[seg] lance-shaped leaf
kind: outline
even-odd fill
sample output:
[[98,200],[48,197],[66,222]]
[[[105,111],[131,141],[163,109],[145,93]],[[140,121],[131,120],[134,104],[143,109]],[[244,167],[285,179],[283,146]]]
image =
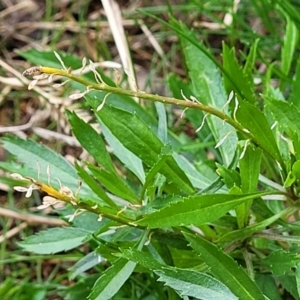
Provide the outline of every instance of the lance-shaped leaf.
[[[129,150],[139,157],[142,161],[150,167],[154,165],[156,162],[163,146],[162,142],[159,139],[149,127],[141,118],[134,114],[113,107],[105,106],[97,113],[101,120],[121,143]],[[161,169],[161,173],[166,177],[168,181],[176,185],[183,191],[187,193],[193,192],[194,190],[189,180],[183,171],[179,167],[174,158],[172,156],[166,160],[165,167]]]
[[255,138],[259,146],[276,160],[280,163],[283,168],[285,163],[283,163],[281,155],[277,145],[271,129],[266,117],[260,110],[250,103],[243,101],[239,101],[239,105],[236,114],[236,118],[241,125],[243,125]]
[[74,134],[80,143],[92,156],[96,161],[98,163],[106,170],[112,172],[116,172],[109,154],[106,149],[105,143],[104,143],[100,134],[96,132],[96,130],[77,116],[74,112],[67,112],[67,114],[69,121],[72,126],[72,130]]
[[202,260],[209,266],[211,271],[215,277],[228,287],[240,300],[265,300],[264,296],[255,283],[250,278],[246,273],[230,256],[225,253],[215,245],[204,239],[199,236],[188,234],[184,234],[193,249],[198,252]]
[[93,286],[92,291],[88,298],[90,300],[107,300],[111,299],[115,295],[132,273],[136,265],[134,262],[128,261],[125,259],[121,258],[116,260],[111,267],[104,271],[102,275],[98,279]]
[[230,210],[241,204],[266,194],[267,193],[255,193],[257,194],[239,195],[220,194],[200,195],[185,198],[181,201],[171,204],[155,212],[145,216],[145,217],[137,222],[141,225],[144,225],[150,228],[158,228],[174,226],[181,226],[194,224],[195,225],[200,225],[205,223],[214,221],[224,215]]
[[65,227],[67,228],[52,228],[45,231],[40,232],[27,238],[23,242],[18,243],[24,250],[40,254],[48,254],[57,253],[63,251],[67,251],[71,249],[75,248],[87,241],[87,238],[92,232],[78,228]]

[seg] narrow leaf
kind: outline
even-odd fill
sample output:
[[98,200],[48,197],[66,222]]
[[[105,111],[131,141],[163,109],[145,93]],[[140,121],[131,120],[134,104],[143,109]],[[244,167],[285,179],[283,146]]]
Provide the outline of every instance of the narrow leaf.
[[90,300],[110,300],[119,290],[132,273],[136,265],[134,262],[128,261],[125,259],[121,258],[116,260],[112,266],[103,272],[103,273],[95,283],[93,287],[92,291],[88,298]]
[[298,136],[300,136],[300,111],[296,106],[291,103],[285,101],[273,99],[271,98],[267,98],[268,100],[266,107],[272,114],[274,118],[274,120],[278,122],[278,126],[283,129],[286,133],[292,136],[292,134],[297,133]]
[[62,184],[68,187],[72,190],[76,191],[78,184],[78,177],[74,168],[62,156],[45,146],[30,140],[26,140],[11,136],[9,137],[4,137],[0,140],[4,149],[18,158],[18,162],[24,164],[11,171],[16,172],[24,176],[28,176],[37,179],[39,179],[44,182],[48,182],[47,168],[50,168],[50,182],[53,187],[59,187],[58,178]]
[[111,158],[106,149],[105,143],[103,141],[99,133],[88,124],[81,119],[73,112],[67,112],[68,120],[72,126],[72,130],[74,134],[80,143],[92,156],[103,168],[111,172],[116,172],[112,162]]
[[102,200],[112,208],[116,208],[117,206],[113,201],[106,193],[102,188],[98,182],[96,182],[94,178],[83,168],[76,164],[75,166],[80,177],[91,189],[100,199],[93,197],[93,199],[97,205],[103,206],[105,204],[100,200]]
[[279,219],[283,216],[287,214],[289,209],[281,211],[277,214],[276,214],[271,217],[253,225],[237,230],[229,232],[220,237],[217,242],[223,242],[228,241],[233,242],[237,240],[243,240],[256,232],[263,230],[268,226],[270,225]]
[[239,101],[239,105],[236,114],[237,119],[247,130],[251,132],[262,149],[268,153],[274,158],[283,166],[284,166],[279,149],[278,148],[272,132],[268,122],[265,115],[258,109],[253,105],[245,101]]
[[284,37],[284,42],[281,53],[281,69],[284,74],[288,76],[290,69],[294,54],[299,38],[299,35],[298,30],[293,21],[290,17],[289,15],[286,15],[287,22],[286,27],[286,31]]
[[204,273],[197,272],[192,270],[187,270],[175,268],[170,269],[168,268],[164,268],[155,272],[160,278],[157,280],[165,283],[165,285],[169,286],[177,291],[182,296],[186,296],[193,297],[197,299],[208,300],[214,299],[231,300],[237,300],[238,298],[231,293],[229,289],[219,281],[212,277]]
[[[243,193],[252,193],[257,191],[258,180],[260,171],[261,157],[262,152],[260,148],[255,147],[251,145],[249,145],[244,153],[243,157],[241,158],[239,162],[241,181],[241,186]],[[248,202],[243,204],[236,209],[237,215],[238,224],[240,228],[247,224],[249,211],[252,204],[252,202]]]
[[83,257],[74,264],[69,270],[71,272],[70,277],[71,281],[72,280],[78,275],[80,275],[82,274],[86,271],[92,268],[103,261],[106,261],[100,255],[93,251],[93,252],[88,253],[87,255]]
[[45,231],[42,231],[35,235],[31,236],[27,238],[22,242],[18,243],[24,250],[40,254],[51,254],[69,250],[77,247],[87,241],[87,237],[91,232],[77,228],[68,227],[64,228],[52,228]]
[[99,118],[100,126],[101,124],[101,129],[106,141],[110,146],[112,149],[113,153],[124,165],[127,168],[134,174],[138,177],[142,184],[145,180],[145,175],[143,165],[141,159],[139,158],[134,154],[122,145],[122,144],[111,132]]
[[210,268],[215,277],[228,287],[240,300],[265,300],[264,296],[256,285],[245,272],[230,256],[226,254],[220,249],[215,245],[209,242],[203,238],[199,236],[195,236],[190,234],[184,234],[193,249],[198,252],[201,258]]
[[264,259],[263,262],[272,272],[275,276],[283,275],[287,272],[293,267],[294,267],[300,263],[300,258],[298,253],[290,253],[286,251],[282,250],[278,250],[273,252],[270,255]]
[[174,226],[193,225],[200,225],[217,219],[226,214],[230,210],[243,203],[252,200],[265,194],[266,193],[256,193],[258,194],[242,195],[214,194],[210,195],[201,195],[184,198],[183,201],[172,203],[158,211],[151,214],[145,215],[146,216],[137,223],[148,226],[150,228],[160,228]]
[[[125,147],[136,155],[150,167],[155,164],[162,149],[163,145],[159,139],[147,125],[147,124],[136,115],[113,107],[104,106],[102,110],[98,114],[101,120],[109,129],[114,135]],[[177,185],[182,190],[187,193],[193,192],[194,190],[189,180],[182,170],[179,167],[173,157],[172,157],[167,160],[166,165],[161,171],[164,176],[171,182]]]
[[131,202],[135,203],[139,203],[139,201],[137,197],[130,187],[126,184],[120,176],[115,173],[112,173],[103,169],[97,167],[91,164],[87,164],[87,165],[89,169],[92,173],[99,181],[102,185],[103,185],[112,193]]
[[297,63],[295,74],[295,76],[293,80],[292,89],[289,99],[289,102],[293,104],[299,111],[300,107],[300,58],[299,56]]
[[[249,78],[248,77],[243,71],[241,67],[238,63],[235,55],[235,51],[234,48],[230,49],[223,41],[223,65],[226,70],[230,73],[233,78],[235,83],[237,83],[238,87],[242,91],[244,96],[246,100],[252,103],[256,101],[253,90],[254,88],[253,82],[249,82]],[[237,92],[231,82],[225,76],[224,81],[225,87],[227,91],[228,95],[231,91]]]

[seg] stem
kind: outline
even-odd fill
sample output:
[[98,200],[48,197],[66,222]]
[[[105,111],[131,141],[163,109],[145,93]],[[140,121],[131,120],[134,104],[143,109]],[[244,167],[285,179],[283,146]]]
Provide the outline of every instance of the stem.
[[95,83],[88,81],[81,76],[73,75],[69,70],[65,70],[47,67],[38,67],[41,73],[59,75],[65,77],[82,84],[90,89],[105,91],[111,93],[129,96],[147,100],[155,102],[160,102],[166,104],[171,104],[187,108],[191,108],[200,110],[217,117],[221,119],[225,122],[229,124],[239,132],[246,136],[247,138],[251,140],[267,153],[268,153],[272,156],[268,151],[255,137],[252,133],[235,120],[226,114],[224,112],[203,104],[199,102],[195,102],[191,101],[173,98],[157,95],[147,93],[143,91],[136,91],[123,89],[119,87],[115,87],[109,86],[103,83]]

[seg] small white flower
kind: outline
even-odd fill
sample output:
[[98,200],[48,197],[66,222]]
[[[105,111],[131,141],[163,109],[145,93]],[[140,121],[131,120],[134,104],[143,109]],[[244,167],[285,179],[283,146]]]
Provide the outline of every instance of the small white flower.
[[68,222],[72,222],[76,216],[80,215],[81,214],[87,210],[84,209],[77,209],[72,215],[68,215],[64,217],[68,218]]
[[26,192],[25,197],[28,198],[32,195],[32,191],[35,190],[39,190],[40,188],[34,184],[32,184],[28,187],[18,186],[13,187],[15,188],[13,189],[19,192]]
[[49,207],[61,202],[57,199],[53,197],[49,196],[45,196],[44,198],[43,196],[43,204],[36,208],[41,210]]

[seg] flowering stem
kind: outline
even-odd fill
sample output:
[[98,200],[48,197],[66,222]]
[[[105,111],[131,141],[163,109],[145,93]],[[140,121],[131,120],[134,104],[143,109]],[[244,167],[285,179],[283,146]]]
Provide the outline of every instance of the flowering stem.
[[[104,83],[97,83],[91,82],[85,79],[81,76],[76,75],[72,74],[70,70],[65,69],[59,69],[40,66],[42,67],[33,67],[34,71],[43,74],[54,75],[52,74],[58,75],[69,78],[69,79],[80,83],[90,89],[105,91],[111,93],[129,96],[141,99],[149,100],[155,102],[159,102],[167,104],[171,104],[187,108],[191,108],[203,111],[208,114],[213,115],[219,118],[230,125],[249,139],[251,140],[267,153],[269,153],[272,157],[272,155],[266,147],[260,143],[251,132],[234,119],[229,116],[222,111],[201,103],[199,101],[185,100],[168,97],[146,93],[147,92],[136,90],[138,91],[129,90],[118,87],[109,86]],[[22,73],[26,75],[31,75],[29,70]],[[280,163],[283,168],[283,162],[280,162]]]

